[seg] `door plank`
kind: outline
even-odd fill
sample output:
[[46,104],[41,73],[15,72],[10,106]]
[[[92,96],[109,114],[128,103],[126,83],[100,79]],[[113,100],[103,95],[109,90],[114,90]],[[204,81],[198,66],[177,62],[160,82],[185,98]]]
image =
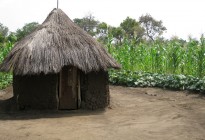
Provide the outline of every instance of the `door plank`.
[[77,68],[69,66],[65,66],[62,70],[60,74],[60,82],[59,105],[59,109],[77,109],[77,99],[78,94],[77,85]]

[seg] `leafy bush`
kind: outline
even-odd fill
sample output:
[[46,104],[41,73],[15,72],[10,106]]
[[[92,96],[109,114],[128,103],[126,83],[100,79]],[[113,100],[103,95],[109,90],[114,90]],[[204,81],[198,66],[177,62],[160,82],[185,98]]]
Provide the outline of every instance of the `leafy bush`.
[[189,90],[196,91],[205,92],[205,77],[204,77],[201,79],[191,76],[180,75],[168,74],[151,73],[147,72],[135,72],[123,70],[117,71],[111,70],[109,71],[110,79],[110,83],[116,85],[121,85],[133,87],[156,87],[172,89],[179,90]]
[[[4,89],[5,88],[10,84],[12,83],[12,74],[8,73],[0,73],[0,89]],[[4,44],[4,46],[0,47],[0,64],[6,56],[10,51],[13,46],[14,45],[10,42],[6,42],[8,43]]]
[[0,89],[4,89],[5,88],[12,83],[13,78],[12,74],[0,73]]

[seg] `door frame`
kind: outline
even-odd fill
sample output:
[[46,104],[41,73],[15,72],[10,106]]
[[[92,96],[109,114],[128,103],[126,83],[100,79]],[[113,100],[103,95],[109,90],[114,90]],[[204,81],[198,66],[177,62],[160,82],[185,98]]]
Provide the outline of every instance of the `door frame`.
[[76,69],[76,77],[77,75],[76,82],[77,82],[76,87],[76,92],[77,90],[76,97],[77,95],[76,100],[77,98],[76,104],[77,108],[76,106],[76,110],[80,108],[81,106],[81,92],[80,88],[81,90],[80,85],[80,71],[77,67],[71,66],[64,66],[59,73],[58,84],[58,110],[63,110],[65,109],[61,109],[60,103],[61,101],[61,96],[60,98],[62,90],[61,84],[62,86],[62,79],[61,79],[63,68],[67,67],[71,67],[73,70],[73,68]]

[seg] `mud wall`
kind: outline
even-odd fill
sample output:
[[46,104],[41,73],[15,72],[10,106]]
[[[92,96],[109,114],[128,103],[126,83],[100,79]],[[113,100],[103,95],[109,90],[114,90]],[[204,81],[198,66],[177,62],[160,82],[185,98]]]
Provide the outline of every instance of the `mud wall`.
[[57,109],[58,107],[58,95],[57,97],[58,91],[58,75],[54,74],[45,75],[43,74],[39,74],[41,75],[23,76],[14,76],[13,82],[14,98],[15,98],[18,105],[19,109]]
[[102,71],[98,72],[92,72],[87,74],[81,73],[80,78],[81,76],[81,104],[82,108],[90,109],[94,110],[95,109],[104,108],[108,106],[110,101],[109,88],[108,76],[108,72]]

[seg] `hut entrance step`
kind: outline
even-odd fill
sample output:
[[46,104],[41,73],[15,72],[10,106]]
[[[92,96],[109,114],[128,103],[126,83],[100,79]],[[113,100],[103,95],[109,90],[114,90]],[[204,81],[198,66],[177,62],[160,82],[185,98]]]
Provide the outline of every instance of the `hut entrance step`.
[[78,100],[79,96],[78,91],[79,93],[78,86],[78,82],[77,68],[76,68],[72,66],[66,66],[64,67],[63,67],[60,73],[59,90],[59,109],[62,110],[66,109],[67,110],[71,110],[78,109]]

